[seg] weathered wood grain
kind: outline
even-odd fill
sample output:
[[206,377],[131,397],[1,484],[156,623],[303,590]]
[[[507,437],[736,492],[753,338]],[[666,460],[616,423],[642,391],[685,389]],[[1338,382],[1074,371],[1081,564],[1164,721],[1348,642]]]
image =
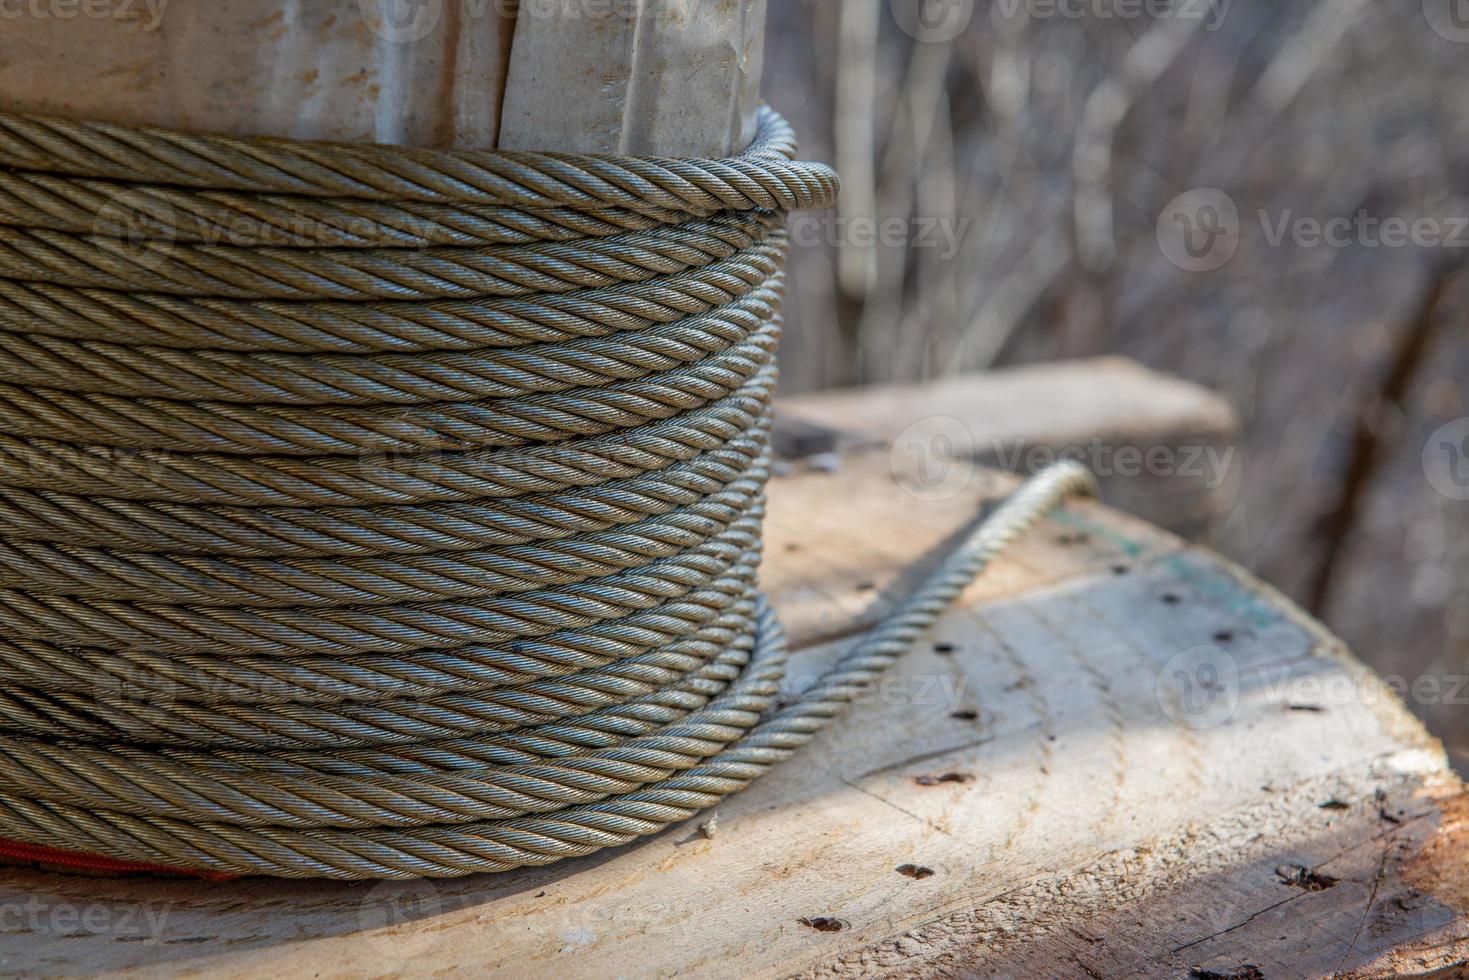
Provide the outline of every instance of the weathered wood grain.
[[787,398],[782,404],[782,419],[850,433],[845,444],[874,436],[896,445],[901,454],[922,453],[939,458],[946,450],[960,459],[1027,476],[1059,457],[1079,458],[1096,474],[1110,503],[1191,540],[1208,541],[1217,533],[1238,499],[1241,461],[1237,416],[1225,401],[1208,390],[1144,368],[1120,357],[1058,362],[965,375],[924,385],[896,385],[840,390]]
[[736,151],[753,139],[762,70],[766,0],[243,0],[23,0],[0,8],[0,108],[217,132],[451,148],[504,148],[720,157]]
[[493,0],[160,0],[91,0],[87,3],[8,4],[0,33],[0,108],[214,132],[442,147],[496,146],[504,81],[515,21],[507,4]]
[[[792,761],[710,813],[644,843],[550,868],[437,883],[349,885],[248,880],[231,883],[83,880],[18,869],[0,872],[0,973],[183,975],[765,976],[895,973],[1030,976],[1240,976],[1385,975],[1469,961],[1469,805],[1440,748],[1366,668],[1282,597],[1212,554],[1096,503],[1078,502],[1046,523],[985,575],[877,690]],[[914,578],[1012,480],[980,469],[950,496],[917,497],[886,447],[848,453],[838,473],[802,469],[773,483],[766,583],[799,645],[789,685],[798,690]]]
[[505,86],[501,147],[512,149],[722,157],[747,146],[754,137],[755,115],[759,102],[767,0],[576,0],[557,4],[525,3],[516,22],[513,53]]

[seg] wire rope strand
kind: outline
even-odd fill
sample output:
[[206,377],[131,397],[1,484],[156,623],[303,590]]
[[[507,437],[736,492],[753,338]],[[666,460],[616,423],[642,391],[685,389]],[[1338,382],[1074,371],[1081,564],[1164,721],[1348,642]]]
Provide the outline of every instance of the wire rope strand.
[[0,112],[0,839],[205,872],[344,879],[446,877],[551,863],[652,834],[738,791],[811,738],[884,672],[1004,545],[1089,480],[1071,463],[1046,472],[1003,504],[893,613],[853,645],[813,687],[782,700],[786,641],[758,583],[789,210],[830,205],[838,184],[828,167],[798,162],[791,127],[764,109],[755,144],[727,161],[423,150],[215,136]]

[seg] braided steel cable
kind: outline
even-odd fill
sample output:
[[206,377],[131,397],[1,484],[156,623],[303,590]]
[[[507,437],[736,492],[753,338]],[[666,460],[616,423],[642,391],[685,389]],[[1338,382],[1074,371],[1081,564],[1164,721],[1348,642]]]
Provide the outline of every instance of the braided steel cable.
[[[677,223],[689,215],[709,216],[725,208],[681,211],[636,201],[636,209],[541,206],[532,211],[512,204],[467,202],[439,204],[399,200],[384,202],[350,198],[310,198],[210,190],[138,182],[132,173],[124,183],[60,175],[76,172],[67,164],[53,158],[46,165],[64,167],[59,173],[0,171],[0,224],[45,230],[184,243],[320,248],[340,246],[357,248],[513,244],[600,237]],[[793,160],[796,135],[785,120],[767,109],[760,112],[756,140],[741,156],[750,159]],[[50,120],[34,120],[39,125],[77,125]],[[11,156],[8,166],[24,160]]]
[[224,873],[337,878],[443,877],[548,863],[649,835],[737,791],[810,738],[895,660],[1002,547],[1089,479],[1066,464],[1012,496],[924,585],[791,704],[777,708],[786,645],[757,583],[788,210],[829,205],[837,183],[828,168],[796,162],[791,129],[767,109],[755,144],[728,161],[670,160],[520,153],[457,153],[211,136],[0,113],[0,391],[0,837],[152,864]]
[[240,248],[228,245],[134,245],[119,239],[0,227],[0,275],[13,279],[43,281],[76,288],[108,288],[182,296],[248,299],[418,300],[532,295],[646,280],[731,258],[764,238],[771,220],[766,213],[735,214],[605,238],[535,244],[390,250]]
[[636,212],[664,210],[692,216],[727,211],[791,211],[825,206],[835,198],[839,182],[831,169],[792,161],[796,146],[790,125],[768,108],[761,108],[756,141],[742,155],[720,161],[498,151],[445,152],[415,148],[211,135],[0,111],[0,166],[59,175],[160,183],[211,191],[240,191],[376,201],[470,203],[524,208],[626,209]]
[[196,191],[164,185],[130,185],[18,171],[0,171],[0,218],[6,225],[126,239],[140,237],[184,243],[290,247],[424,247],[438,245],[468,246],[574,240],[651,229],[684,216],[676,212],[654,209],[640,213],[611,208],[588,211],[565,208],[546,208],[530,212],[502,205],[397,203],[240,194],[224,191]]

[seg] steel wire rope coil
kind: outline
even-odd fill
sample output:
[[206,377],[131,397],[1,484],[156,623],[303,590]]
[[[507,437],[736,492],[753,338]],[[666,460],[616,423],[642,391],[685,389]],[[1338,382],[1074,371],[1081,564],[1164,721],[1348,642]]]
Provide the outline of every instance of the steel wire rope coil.
[[0,669],[0,837],[131,861],[221,873],[340,878],[442,877],[547,863],[649,835],[735,792],[808,740],[895,660],[996,552],[1088,478],[1065,464],[1024,487],[953,553],[930,580],[790,704],[777,708],[786,647],[757,583],[788,210],[830,205],[838,184],[829,168],[797,162],[790,126],[766,109],[752,147],[724,161],[422,150],[211,136],[0,112]]

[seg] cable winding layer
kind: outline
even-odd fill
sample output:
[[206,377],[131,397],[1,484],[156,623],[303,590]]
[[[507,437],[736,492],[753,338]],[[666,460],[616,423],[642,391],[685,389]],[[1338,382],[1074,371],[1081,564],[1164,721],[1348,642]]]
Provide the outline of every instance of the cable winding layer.
[[778,708],[785,650],[779,626],[757,585],[788,210],[829,206],[838,188],[830,169],[796,161],[791,128],[767,109],[754,145],[720,161],[409,149],[223,137],[0,112],[0,680],[0,838],[216,873],[350,879],[444,877],[548,863],[647,836],[737,791],[798,748],[892,663],[996,552],[1088,478],[1063,465],[1019,491],[896,612],[853,647],[819,683]]

